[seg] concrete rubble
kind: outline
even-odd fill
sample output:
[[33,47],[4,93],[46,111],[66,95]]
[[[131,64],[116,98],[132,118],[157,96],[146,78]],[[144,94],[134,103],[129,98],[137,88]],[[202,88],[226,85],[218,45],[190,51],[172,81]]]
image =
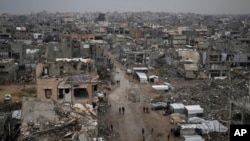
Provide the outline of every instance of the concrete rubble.
[[97,135],[97,125],[96,113],[93,109],[89,108],[91,106],[84,106],[81,104],[76,104],[72,106],[60,104],[52,100],[46,99],[42,99],[23,97],[23,103],[21,121],[22,121],[21,126],[21,135],[20,139],[23,140],[77,140],[81,141],[90,140]]
[[217,80],[219,81],[214,81],[212,82],[208,85],[204,83],[205,84],[199,84],[195,86],[189,87],[185,87],[183,88],[170,93],[171,100],[174,101],[178,102],[182,102],[185,104],[198,104],[202,105],[202,108],[203,106],[206,114],[207,112],[207,117],[210,119],[219,119],[223,120],[228,121],[229,113],[229,105],[228,101],[239,99],[236,97],[243,97],[248,95],[248,86],[246,81],[235,81],[235,83],[230,83],[221,81]]

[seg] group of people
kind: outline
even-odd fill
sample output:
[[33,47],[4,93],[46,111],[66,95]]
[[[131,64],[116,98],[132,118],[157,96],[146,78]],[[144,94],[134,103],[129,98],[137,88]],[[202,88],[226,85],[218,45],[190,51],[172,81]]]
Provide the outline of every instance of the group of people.
[[171,128],[171,135],[176,136],[174,137],[179,137],[180,135],[180,128],[176,128],[175,130],[175,128]]
[[123,107],[119,107],[119,111],[120,115],[122,112],[124,115],[125,111],[125,108]]
[[116,80],[116,84],[119,85],[120,85],[120,80]]

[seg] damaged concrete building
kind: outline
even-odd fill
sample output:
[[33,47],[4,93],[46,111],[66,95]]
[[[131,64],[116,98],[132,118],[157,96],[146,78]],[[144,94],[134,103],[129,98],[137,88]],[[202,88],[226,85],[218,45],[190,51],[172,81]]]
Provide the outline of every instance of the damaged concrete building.
[[196,50],[190,49],[180,49],[176,51],[179,59],[179,63],[178,70],[181,75],[188,79],[192,79],[201,77],[200,76],[199,71],[198,65],[199,66],[200,59],[200,55]]
[[16,71],[18,68],[17,64],[16,64],[14,59],[0,59],[0,83],[3,84],[9,84],[15,80],[16,78]]
[[139,50],[137,51],[127,51],[123,52],[124,54],[123,56],[125,60],[122,61],[126,61],[127,64],[145,64],[149,65],[150,63],[150,58],[152,58],[152,55],[155,53],[150,50]]
[[213,78],[222,77],[229,79],[234,79],[237,75],[241,75],[241,76],[246,73],[249,69],[248,67],[250,64],[250,56],[248,52],[245,52],[243,53],[236,50],[242,50],[242,47],[232,48],[227,49],[225,46],[224,50],[220,49],[217,48],[219,47],[208,47],[208,49],[207,53],[205,53],[206,56],[203,55],[204,62],[205,60],[206,62],[206,70],[207,68],[209,75],[208,73],[209,78]]
[[[97,81],[95,77],[97,76],[95,72],[96,72],[93,59],[81,59],[83,58],[73,59],[59,58],[54,62],[38,63],[36,67],[37,89],[37,97],[42,98],[53,99],[62,102],[70,103],[81,102],[88,102],[92,101],[93,94],[97,89]],[[90,77],[93,76],[93,78]]]
[[244,98],[246,99],[242,99],[242,101],[230,101],[230,114],[229,112],[230,120],[231,120],[230,123],[233,124],[247,125],[250,124],[250,112],[249,107],[250,109],[249,97]]

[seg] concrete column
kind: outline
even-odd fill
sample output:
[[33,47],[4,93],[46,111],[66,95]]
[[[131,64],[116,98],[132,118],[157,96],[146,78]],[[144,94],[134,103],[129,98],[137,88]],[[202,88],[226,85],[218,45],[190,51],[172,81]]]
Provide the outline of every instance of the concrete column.
[[[232,110],[233,106],[231,101],[228,103],[230,104],[229,107],[229,118],[232,123],[231,117],[232,119]],[[230,122],[230,124],[231,124],[231,123]]]
[[145,64],[146,62],[145,63],[146,57],[145,53],[143,53],[143,62],[141,63]]
[[243,98],[243,102],[241,108],[241,124],[243,124],[245,119],[244,117],[245,113],[243,106],[245,105],[245,100]]
[[249,85],[248,83],[249,87],[248,85],[249,91],[249,92],[248,92],[250,96],[250,78],[249,79]]

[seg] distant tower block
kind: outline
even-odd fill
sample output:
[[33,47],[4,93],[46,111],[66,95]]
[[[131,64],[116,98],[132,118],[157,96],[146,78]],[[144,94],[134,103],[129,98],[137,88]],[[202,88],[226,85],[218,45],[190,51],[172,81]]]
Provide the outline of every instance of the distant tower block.
[[105,14],[104,13],[100,13],[98,17],[97,16],[96,21],[105,21]]

